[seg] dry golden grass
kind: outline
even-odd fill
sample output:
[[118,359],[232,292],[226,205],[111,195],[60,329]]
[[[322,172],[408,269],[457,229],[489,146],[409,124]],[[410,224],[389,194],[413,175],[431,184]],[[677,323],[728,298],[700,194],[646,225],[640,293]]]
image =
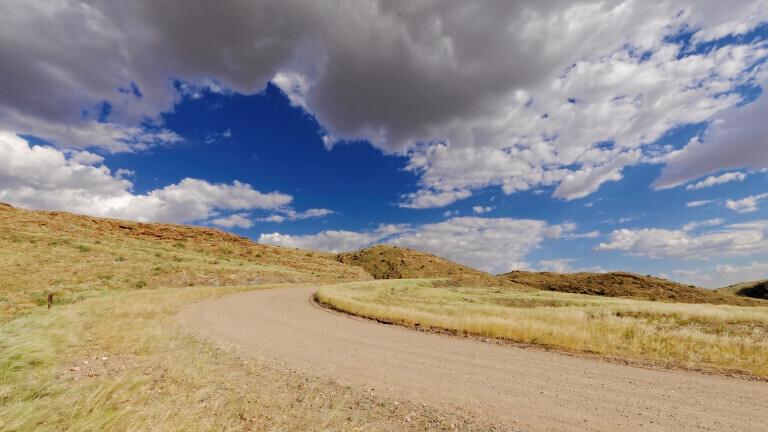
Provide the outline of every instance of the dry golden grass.
[[401,324],[444,329],[574,350],[659,361],[671,361],[690,366],[716,368],[741,371],[763,377],[768,376],[768,308],[721,305],[668,303],[562,293],[538,290],[448,287],[434,287],[432,281],[405,280],[366,282],[321,287],[317,295],[318,301],[354,314]]
[[404,400],[395,401],[366,391],[247,356],[201,339],[182,323],[177,312],[190,302],[246,289],[242,287],[194,287],[103,293],[101,297],[50,309],[37,309],[0,324],[0,429],[7,431],[142,431],[274,430],[450,430],[456,428],[500,430],[456,413],[443,412]]
[[88,217],[57,212],[28,211],[0,204],[0,321],[20,312],[46,304],[47,293],[54,293],[54,304],[65,304],[96,296],[105,291],[173,286],[224,285],[313,282],[322,284],[371,279],[362,269],[337,262],[331,254],[263,245],[218,230],[178,225],[148,224]]

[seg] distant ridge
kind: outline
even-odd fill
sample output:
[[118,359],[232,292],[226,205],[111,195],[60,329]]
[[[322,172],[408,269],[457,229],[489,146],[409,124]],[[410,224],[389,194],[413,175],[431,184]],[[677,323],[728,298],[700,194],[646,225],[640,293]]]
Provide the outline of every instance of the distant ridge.
[[338,254],[337,258],[341,263],[362,267],[376,279],[444,278],[450,278],[463,285],[472,286],[511,286],[512,283],[494,275],[462,265],[434,255],[411,249],[388,245],[377,245],[355,251]]
[[705,303],[720,304],[753,305],[763,303],[751,299],[741,298],[711,290],[699,288],[649,276],[643,276],[626,272],[596,273],[581,273],[563,274],[544,272],[513,271],[500,276],[517,283],[544,290],[593,295],[616,297],[623,297],[647,300],[656,300],[689,303]]

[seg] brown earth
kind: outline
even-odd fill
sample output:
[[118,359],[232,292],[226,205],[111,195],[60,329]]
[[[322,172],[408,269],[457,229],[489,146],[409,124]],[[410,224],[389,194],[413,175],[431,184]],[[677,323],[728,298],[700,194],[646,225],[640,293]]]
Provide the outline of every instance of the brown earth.
[[682,284],[649,276],[643,276],[626,272],[596,273],[579,273],[565,274],[542,272],[513,271],[500,276],[510,281],[544,290],[572,293],[616,297],[622,297],[646,300],[692,303],[728,304],[737,305],[764,305],[768,303],[758,300],[730,295],[715,291]]
[[376,279],[409,279],[432,278],[449,278],[464,286],[513,286],[509,281],[482,271],[458,264],[443,258],[423,252],[402,247],[386,245],[375,245],[358,251],[342,253],[337,256],[338,261],[363,268]]
[[233,344],[245,351],[272,360],[384,394],[426,402],[432,406],[455,410],[465,410],[483,419],[503,421],[516,428],[535,431],[583,430],[588,431],[751,431],[768,430],[768,384],[689,372],[647,369],[546,352],[503,346],[478,340],[412,331],[408,329],[340,315],[318,307],[311,302],[315,288],[285,288],[235,294],[197,304],[185,313],[184,318],[194,328],[224,344]]

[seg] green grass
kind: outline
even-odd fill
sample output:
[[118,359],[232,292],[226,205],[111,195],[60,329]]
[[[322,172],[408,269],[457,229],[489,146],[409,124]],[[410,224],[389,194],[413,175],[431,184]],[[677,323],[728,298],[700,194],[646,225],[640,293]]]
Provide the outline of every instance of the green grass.
[[353,314],[406,325],[449,329],[455,331],[558,347],[565,349],[659,361],[670,361],[690,366],[716,368],[740,371],[764,377],[768,376],[768,308],[722,305],[667,303],[532,290],[454,287],[436,287],[428,280],[365,282],[321,287],[317,296],[319,301]]

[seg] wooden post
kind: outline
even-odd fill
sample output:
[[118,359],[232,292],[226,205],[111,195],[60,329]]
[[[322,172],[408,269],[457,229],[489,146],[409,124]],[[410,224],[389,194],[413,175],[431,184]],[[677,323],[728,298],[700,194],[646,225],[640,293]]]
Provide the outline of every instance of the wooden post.
[[52,304],[53,298],[53,293],[49,293],[48,296],[47,301],[48,309],[50,309]]

